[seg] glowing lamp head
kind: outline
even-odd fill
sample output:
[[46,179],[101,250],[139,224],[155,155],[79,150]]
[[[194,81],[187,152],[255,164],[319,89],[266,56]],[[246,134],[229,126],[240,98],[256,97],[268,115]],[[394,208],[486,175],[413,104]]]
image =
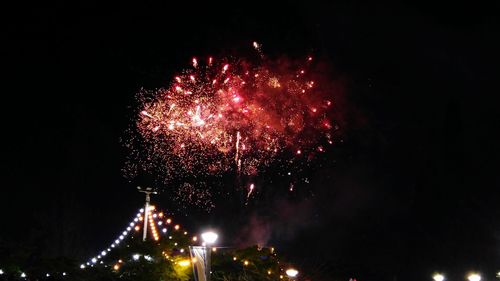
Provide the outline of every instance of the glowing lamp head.
[[496,273],[496,277],[499,278],[500,278],[500,271]]
[[299,272],[295,269],[292,268],[288,269],[286,271],[287,276],[293,278],[297,276]]
[[444,277],[442,274],[436,273],[438,274],[434,274],[433,276],[433,280],[436,281],[444,281],[445,278]]
[[467,279],[470,281],[479,281],[481,280],[481,276],[478,274],[476,273],[472,273],[468,275]]
[[182,260],[178,262],[179,265],[183,267],[189,266],[190,265],[190,261],[188,260]]
[[201,236],[204,242],[208,244],[214,244],[218,237],[218,234],[214,232],[209,231],[202,234]]

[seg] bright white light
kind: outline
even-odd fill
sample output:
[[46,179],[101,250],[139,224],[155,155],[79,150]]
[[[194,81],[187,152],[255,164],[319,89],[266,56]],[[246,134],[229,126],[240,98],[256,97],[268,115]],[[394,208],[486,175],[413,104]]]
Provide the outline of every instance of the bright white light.
[[152,257],[148,255],[145,255],[144,257],[147,261],[151,261],[152,259]]
[[4,273],[2,269],[0,269],[0,275],[3,275]]
[[292,277],[292,278],[297,276],[299,272],[296,269],[290,268],[291,269],[287,269],[286,272],[287,276]]
[[106,251],[102,251],[101,254],[101,256],[105,256],[107,254]]
[[500,278],[500,270],[498,273],[497,271],[496,277],[499,278]]
[[114,248],[115,246],[115,244],[112,244],[111,247]]
[[121,242],[118,240],[119,239],[115,240],[115,244],[119,244]]
[[138,260],[140,257],[140,255],[138,254],[134,254],[133,257],[134,260]]
[[99,255],[98,254],[97,259],[100,259],[102,257]]
[[121,234],[126,235],[127,235],[127,231],[125,231]]
[[134,221],[137,222],[138,220],[138,218],[135,218]]
[[120,240],[123,240],[124,238],[123,234],[122,236],[121,234],[119,237]]
[[[131,229],[131,227],[127,227],[127,231],[130,231]],[[133,225],[133,224],[132,223],[132,225]]]
[[129,225],[131,226],[129,227],[133,227],[135,225],[132,221]]
[[164,222],[160,221],[159,220],[158,225],[162,225],[163,223]]
[[144,211],[144,209],[142,207],[140,210],[140,213],[143,213]]
[[21,272],[21,278],[26,278],[27,275],[23,272],[22,274]]
[[438,273],[439,274],[434,274],[433,276],[433,280],[436,281],[443,281],[445,279],[443,275]]
[[80,266],[81,269],[84,269],[85,267],[84,263],[83,265],[82,263]]
[[201,235],[201,236],[204,242],[206,242],[208,244],[212,244],[217,240],[218,236],[219,235],[214,232],[206,232],[202,234]]
[[471,273],[473,274],[469,274],[467,278],[470,281],[479,281],[481,280],[481,276],[480,275],[476,273]]
[[48,273],[47,272],[46,277],[50,277],[50,274]]
[[168,229],[164,228],[162,229],[163,233],[166,233],[168,231],[166,230]]
[[153,218],[157,218],[157,214],[153,214]]
[[109,248],[106,250],[109,252],[112,250]]
[[61,274],[64,276],[66,276],[66,273],[64,272]]
[[96,263],[97,261],[97,259],[96,258],[92,258],[91,262],[92,260],[92,263]]

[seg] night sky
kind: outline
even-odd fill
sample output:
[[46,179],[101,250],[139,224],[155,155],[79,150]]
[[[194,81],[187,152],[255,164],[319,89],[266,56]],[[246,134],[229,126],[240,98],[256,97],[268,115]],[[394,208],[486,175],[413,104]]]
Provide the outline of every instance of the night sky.
[[[85,260],[114,238],[140,207],[144,199],[136,190],[136,184],[150,184],[147,179],[130,182],[122,175],[127,152],[121,141],[133,119],[136,105],[135,94],[142,88],[150,89],[166,86],[174,73],[186,67],[193,56],[233,54],[258,41],[269,56],[287,55],[293,57],[313,54],[330,68],[333,78],[343,82],[341,140],[323,162],[306,172],[312,183],[302,187],[308,197],[279,193],[246,206],[236,199],[207,214],[196,210],[179,213],[177,217],[195,231],[210,224],[221,231],[224,245],[235,245],[254,242],[248,236],[262,238],[318,280],[329,280],[329,274],[342,277],[359,276],[359,280],[427,280],[433,271],[440,270],[460,281],[468,270],[479,270],[492,275],[500,269],[500,191],[498,133],[500,120],[496,103],[498,71],[498,7],[473,3],[453,6],[430,3],[408,4],[380,3],[365,5],[359,2],[320,4],[309,1],[277,5],[255,2],[224,4],[155,4],[85,1],[69,5],[61,1],[55,3],[19,4],[2,11],[3,46],[7,48],[2,53],[2,169],[0,247],[4,249],[26,249],[35,258],[61,256]],[[160,206],[171,206],[171,198],[161,194],[152,199]],[[272,169],[265,174],[272,178]]]

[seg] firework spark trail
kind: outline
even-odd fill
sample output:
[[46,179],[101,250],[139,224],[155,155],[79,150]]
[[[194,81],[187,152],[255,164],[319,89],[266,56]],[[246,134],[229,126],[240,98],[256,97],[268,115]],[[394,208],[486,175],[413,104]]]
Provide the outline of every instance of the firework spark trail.
[[254,189],[254,184],[252,184],[254,183],[250,184],[248,193],[247,194],[247,200],[249,198]]
[[240,133],[238,130],[236,137],[236,145],[235,147],[236,151],[235,156],[235,160],[237,167],[238,173],[240,170],[241,166],[241,162],[239,158],[239,145],[241,137]]
[[[332,104],[331,93],[318,86],[313,78],[318,75],[311,67],[313,57],[307,57],[301,65],[287,61],[271,61],[267,60],[263,59],[256,64],[243,59],[236,60],[208,58],[205,63],[193,57],[192,67],[175,76],[169,87],[153,91],[145,91],[139,95],[140,109],[139,117],[136,121],[136,128],[140,137],[130,146],[134,147],[137,164],[144,171],[153,171],[164,176],[166,180],[178,177],[195,177],[199,175],[212,175],[234,170],[239,174],[252,175],[279,159],[300,158],[306,161],[316,154],[327,150],[326,146],[333,143],[334,128],[332,119],[329,114]],[[253,47],[261,54],[261,45],[254,41]],[[253,185],[248,194],[253,192]]]

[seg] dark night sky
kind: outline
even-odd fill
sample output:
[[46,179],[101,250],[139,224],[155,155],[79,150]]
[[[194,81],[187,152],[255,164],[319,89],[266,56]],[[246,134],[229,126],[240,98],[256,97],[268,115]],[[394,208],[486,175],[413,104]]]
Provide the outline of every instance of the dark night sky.
[[[500,268],[500,190],[497,139],[499,117],[493,84],[498,64],[498,7],[487,6],[379,3],[366,6],[358,2],[322,4],[309,2],[276,5],[254,2],[227,5],[165,4],[103,4],[98,1],[85,1],[68,5],[62,2],[10,7],[2,12],[4,47],[2,62],[4,72],[2,117],[3,123],[1,212],[0,247],[26,247],[38,257],[64,255],[84,259],[111,241],[144,200],[124,178],[122,172],[126,154],[120,142],[133,114],[134,96],[138,89],[164,86],[173,73],[186,66],[191,57],[231,52],[255,40],[262,43],[267,54],[296,56],[313,52],[345,80],[344,140],[321,168],[309,172],[315,196],[304,202],[295,198],[275,204],[291,211],[265,209],[274,214],[291,219],[290,224],[274,222],[272,217],[266,223],[274,228],[270,242],[275,244],[293,260],[310,270],[349,276],[355,274],[381,280],[412,276],[416,280],[425,280],[433,270],[444,270],[460,279],[467,270],[476,269],[491,273]],[[231,215],[221,215],[227,208],[222,207],[218,212],[180,218],[196,229],[195,221],[211,223],[230,233],[239,233],[227,223],[236,217],[242,223],[257,211],[243,208]],[[169,205],[169,198],[160,196],[154,199],[162,205]],[[298,215],[303,220],[299,223],[289,217]],[[227,244],[238,240],[225,237]]]

